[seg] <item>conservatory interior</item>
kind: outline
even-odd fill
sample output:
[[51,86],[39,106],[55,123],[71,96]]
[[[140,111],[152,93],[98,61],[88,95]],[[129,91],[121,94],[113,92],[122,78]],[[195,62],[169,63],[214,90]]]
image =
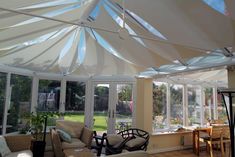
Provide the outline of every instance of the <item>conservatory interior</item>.
[[229,123],[226,109],[222,94],[218,92],[222,89],[235,88],[235,0],[229,0],[132,0],[40,0],[36,1],[28,0],[21,1],[13,0],[0,2],[0,127],[0,132],[3,136],[23,133],[27,130],[24,117],[26,113],[52,113],[56,115],[47,119],[47,128],[54,127],[57,119],[81,122],[87,127],[101,135],[104,133],[115,134],[119,131],[133,127],[147,131],[150,136],[147,151],[150,154],[186,149],[192,150],[194,144],[193,135],[193,129],[207,126],[214,120],[224,125]]

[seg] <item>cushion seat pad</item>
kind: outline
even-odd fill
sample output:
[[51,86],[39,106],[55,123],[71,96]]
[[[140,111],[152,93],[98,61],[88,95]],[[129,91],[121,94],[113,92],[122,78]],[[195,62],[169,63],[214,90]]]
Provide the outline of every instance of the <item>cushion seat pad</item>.
[[87,146],[80,140],[76,138],[72,138],[71,140],[73,141],[70,143],[64,141],[63,143],[62,141],[62,148],[65,149],[70,149],[74,148],[78,149],[79,148],[83,148]]

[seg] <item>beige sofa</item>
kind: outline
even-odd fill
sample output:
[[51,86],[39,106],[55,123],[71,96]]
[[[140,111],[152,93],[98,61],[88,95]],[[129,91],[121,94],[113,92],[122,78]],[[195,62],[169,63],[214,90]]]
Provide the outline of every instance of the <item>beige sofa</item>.
[[[86,127],[85,127],[84,123],[69,121],[62,120],[58,120],[57,122],[56,120],[56,127],[55,129],[51,129],[50,134],[51,134],[51,138],[52,146],[54,153],[56,157],[64,157],[63,150],[67,149],[71,149],[86,148],[84,147],[90,148],[91,146],[93,135],[93,131]],[[63,141],[61,139],[57,131],[59,129],[60,129],[64,131],[70,135],[72,140],[71,139],[71,143]]]
[[14,135],[12,136],[4,136],[5,139],[8,146],[11,151],[11,153],[4,157],[33,157],[32,151],[30,149],[31,143],[31,139],[32,139],[31,135]]
[[72,142],[70,143],[63,141],[61,141],[62,147],[64,149],[81,148],[87,147],[90,148],[91,146],[93,135],[93,131],[86,127],[85,127],[84,123],[71,121],[61,120],[57,120],[56,123],[56,129],[60,129],[63,130],[69,134],[72,138]]
[[145,151],[134,151],[130,152],[128,152],[112,155],[107,156],[109,157],[150,157],[150,155]]

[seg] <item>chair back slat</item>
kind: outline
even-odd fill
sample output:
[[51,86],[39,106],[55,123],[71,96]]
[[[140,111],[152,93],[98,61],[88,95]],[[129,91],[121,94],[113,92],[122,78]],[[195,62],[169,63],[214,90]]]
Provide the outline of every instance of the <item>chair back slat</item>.
[[213,139],[219,138],[218,139],[221,137],[222,130],[223,132],[223,127],[217,126],[212,126],[210,137]]
[[230,130],[229,126],[227,126],[223,128],[222,133],[222,138],[229,139],[230,139]]

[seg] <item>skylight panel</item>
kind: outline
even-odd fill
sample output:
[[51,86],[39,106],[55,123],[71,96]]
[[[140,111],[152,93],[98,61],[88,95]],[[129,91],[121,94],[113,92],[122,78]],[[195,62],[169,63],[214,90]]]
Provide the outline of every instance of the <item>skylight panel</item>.
[[79,30],[77,30],[74,32],[73,33],[70,37],[67,42],[64,46],[64,47],[61,51],[59,57],[59,62],[63,60],[64,56],[68,53],[74,43],[74,39],[75,39],[77,35],[77,31]]
[[121,14],[123,13],[119,10],[121,9],[119,9],[114,5],[113,4],[113,3],[108,0],[104,0],[102,1],[106,3],[104,4],[106,4],[111,8],[120,14]]
[[78,65],[82,64],[84,61],[86,53],[86,42],[84,29],[82,29],[80,36],[80,40],[78,45],[77,54],[78,54],[77,59],[77,63],[76,61],[77,65]]
[[[81,7],[81,5],[79,4],[75,5],[74,5],[67,7],[57,10],[52,11],[42,15],[42,16],[49,17],[54,17],[65,13]],[[32,18],[28,20],[21,22],[15,25],[9,27],[15,27],[24,25],[29,24],[36,22],[38,22],[44,19],[37,17],[33,17],[35,18]]]
[[182,71],[187,69],[187,66],[177,65],[172,64],[170,65],[164,65],[159,68],[161,72],[162,71],[167,72]]
[[[110,7],[105,4],[104,3],[104,7],[105,9],[115,22],[121,27],[123,27],[123,22],[124,22],[122,18],[115,13]],[[131,27],[130,29],[130,26],[126,24],[125,23],[125,28],[128,30],[129,34],[137,36],[137,35]],[[135,40],[144,46],[145,46],[144,42],[139,38],[137,37],[133,37]]]
[[139,23],[146,29],[151,33],[158,37],[162,39],[167,40],[167,38],[163,35],[155,28],[143,19],[134,13],[129,10],[126,10],[134,19],[135,20]]
[[78,0],[56,0],[58,1],[54,1],[42,3],[37,4],[25,7],[19,8],[19,10],[32,9],[42,8],[49,7],[57,6],[62,5],[70,4],[74,3],[78,3]]
[[98,16],[100,13],[100,7],[102,3],[102,1],[99,1],[99,2],[96,6],[91,12],[88,18],[89,21],[95,21]]
[[215,10],[225,15],[229,14],[228,13],[226,9],[226,6],[224,0],[203,0],[204,4],[205,3]]
[[14,45],[0,49],[0,54],[2,50],[3,51],[8,51],[8,53],[12,53],[10,52],[14,51],[30,46],[37,44],[39,44],[48,40],[54,39],[55,38],[62,34],[64,34],[70,31],[71,29],[72,31],[73,26],[69,26],[71,27],[64,28],[60,30],[54,31],[38,37],[37,38]]
[[108,42],[99,35],[96,31],[92,30],[92,33],[91,30],[86,28],[86,30],[90,35],[93,39],[97,40],[98,43],[105,49],[113,55],[124,61],[128,63],[133,64],[132,62],[126,59],[119,54]]

